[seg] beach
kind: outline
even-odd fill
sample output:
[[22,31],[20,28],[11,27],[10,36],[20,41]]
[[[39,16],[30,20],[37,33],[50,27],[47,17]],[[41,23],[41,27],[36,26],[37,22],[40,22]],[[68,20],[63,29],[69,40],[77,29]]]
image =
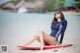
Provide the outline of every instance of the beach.
[[[80,14],[70,13],[66,13],[64,12],[65,17],[68,22],[68,25],[64,36],[63,43],[64,44],[73,44],[73,46],[65,48],[52,49],[40,51],[41,50],[34,50],[36,51],[28,50],[20,50],[16,47],[19,45],[23,45],[24,44],[31,38],[37,34],[39,33],[37,32],[42,30],[48,33],[49,35],[51,31],[51,30],[50,28],[52,20],[54,15],[53,14],[55,13],[48,13],[44,14],[38,13],[24,13],[26,14],[22,13],[24,14],[18,13],[1,13],[0,11],[0,35],[1,33],[0,38],[0,46],[3,45],[7,45],[8,47],[8,52],[6,53],[78,53],[80,52],[79,48],[80,50]],[[39,45],[39,44],[36,40],[35,42],[30,45],[37,46]],[[1,53],[1,50],[0,52]]]

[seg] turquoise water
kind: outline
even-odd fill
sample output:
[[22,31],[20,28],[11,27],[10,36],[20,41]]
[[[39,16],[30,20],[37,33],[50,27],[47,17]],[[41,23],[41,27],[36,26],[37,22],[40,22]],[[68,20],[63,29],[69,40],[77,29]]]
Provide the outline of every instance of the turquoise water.
[[[30,38],[38,33],[38,31],[41,31],[42,30],[48,33],[50,33],[51,29],[50,28],[53,17],[53,14],[44,14],[30,13],[23,14],[11,13],[0,13],[0,45],[9,45],[9,50],[12,51],[11,49],[12,47],[13,51],[16,46],[26,42],[28,38],[29,40]],[[63,43],[80,43],[80,15],[65,14],[64,13],[66,20],[67,18],[68,23],[67,30],[66,30]]]

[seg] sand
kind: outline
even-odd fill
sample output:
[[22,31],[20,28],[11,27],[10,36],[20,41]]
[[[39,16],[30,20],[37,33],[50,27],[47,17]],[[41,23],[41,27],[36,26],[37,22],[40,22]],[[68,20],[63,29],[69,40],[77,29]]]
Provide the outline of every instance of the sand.
[[[49,33],[50,31],[50,26],[49,26],[51,21],[53,17],[53,15],[45,14],[20,14],[8,13],[4,13],[0,15],[1,18],[2,16],[2,22],[3,26],[1,27],[0,28],[1,32],[0,39],[0,46],[3,45],[8,45],[8,52],[5,53],[80,53],[80,26],[79,28],[80,24],[79,26],[80,22],[80,18],[79,18],[80,16],[77,16],[73,14],[73,15],[70,14],[69,16],[69,14],[64,16],[68,17],[66,18],[68,21],[68,26],[64,37],[63,44],[73,44],[73,46],[71,47],[66,48],[52,49],[40,51],[41,50],[34,50],[36,51],[28,50],[20,50],[16,47],[19,45],[22,45],[28,41],[33,35],[36,35],[36,31],[37,32],[39,31],[34,30],[38,28],[39,25],[40,27],[41,25],[42,29],[46,29],[44,30]],[[39,44],[38,42],[34,42],[33,45],[37,45]],[[1,53],[1,49],[0,48],[0,53]],[[33,20],[34,24],[32,22]],[[37,24],[38,26],[36,26]],[[30,18],[27,18],[28,17]]]

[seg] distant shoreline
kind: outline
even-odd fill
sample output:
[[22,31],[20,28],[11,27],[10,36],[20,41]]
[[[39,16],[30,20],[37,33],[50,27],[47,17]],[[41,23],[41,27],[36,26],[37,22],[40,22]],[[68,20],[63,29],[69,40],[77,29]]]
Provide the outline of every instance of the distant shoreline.
[[[80,12],[72,11],[61,11],[65,14],[71,14],[76,15],[80,15]],[[10,12],[11,13],[18,13],[16,11],[4,10],[0,10],[0,14],[1,12],[8,13]],[[54,14],[56,12],[48,12],[46,13],[42,13],[45,14]]]
[[[76,15],[80,15],[80,12],[72,11],[61,11],[65,14],[71,14]],[[56,12],[48,12],[48,14],[52,14]]]

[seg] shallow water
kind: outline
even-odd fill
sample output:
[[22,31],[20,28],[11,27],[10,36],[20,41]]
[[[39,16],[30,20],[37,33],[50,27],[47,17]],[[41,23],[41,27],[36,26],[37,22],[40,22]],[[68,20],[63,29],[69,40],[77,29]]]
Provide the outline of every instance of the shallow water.
[[[9,51],[9,52],[13,51],[17,52],[15,50],[17,49],[15,49],[17,45],[20,45],[26,42],[28,41],[26,40],[28,40],[33,36],[39,33],[37,32],[42,30],[48,32],[46,33],[50,33],[51,29],[50,29],[52,18],[53,20],[53,14],[44,14],[30,13],[23,14],[11,13],[0,13],[0,45],[8,45]],[[68,22],[67,30],[66,30],[64,38],[63,43],[71,43],[75,44],[73,43],[80,44],[80,15],[65,14],[65,17]],[[36,45],[39,43],[35,44]]]

